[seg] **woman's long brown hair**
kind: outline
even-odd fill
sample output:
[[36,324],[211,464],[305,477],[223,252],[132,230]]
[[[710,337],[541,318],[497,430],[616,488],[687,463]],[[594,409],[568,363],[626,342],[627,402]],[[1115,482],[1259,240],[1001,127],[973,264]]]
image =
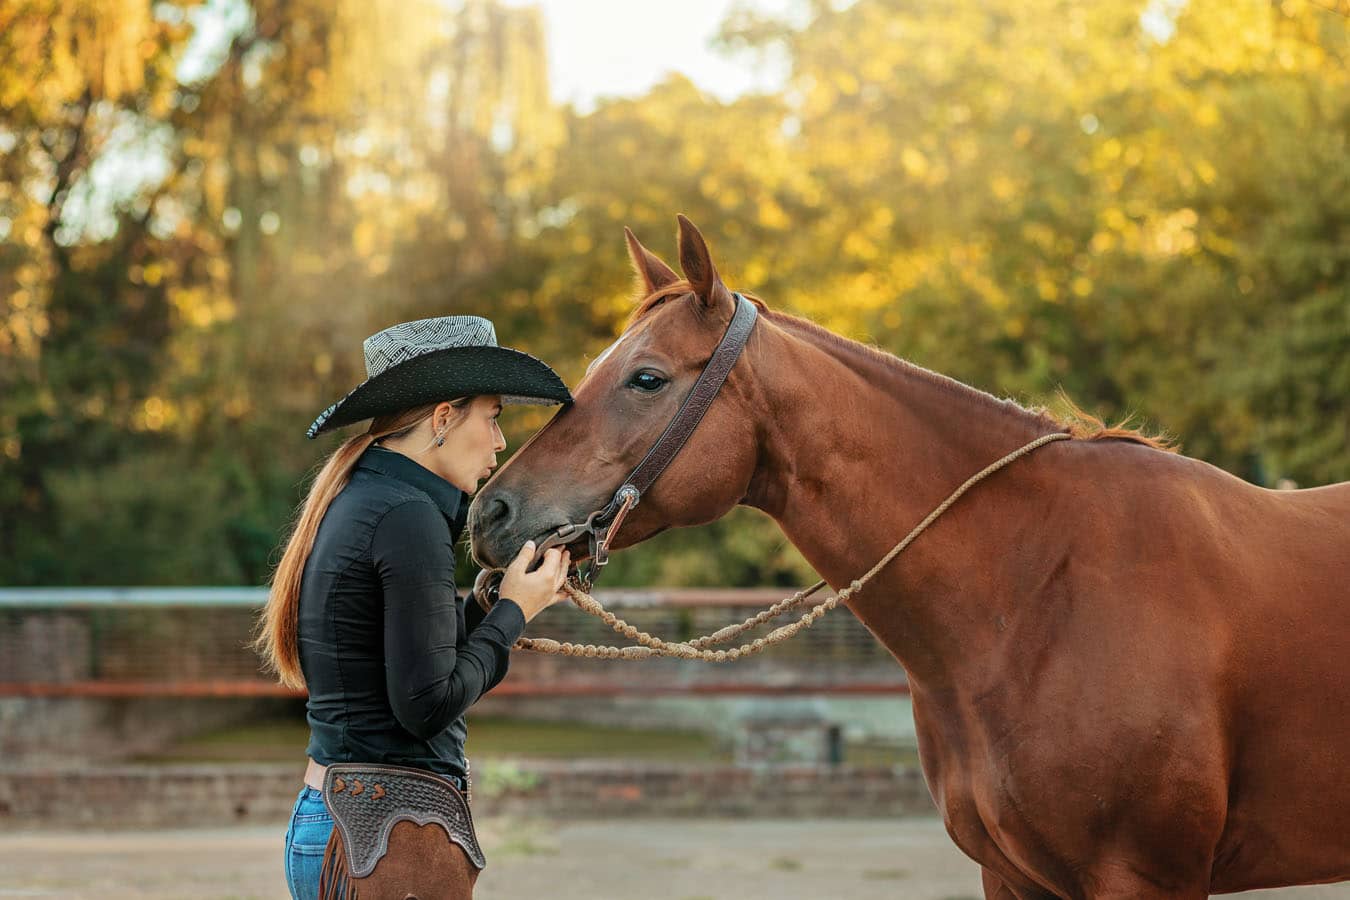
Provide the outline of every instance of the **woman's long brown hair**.
[[[306,686],[299,659],[298,642],[298,616],[302,576],[320,524],[331,503],[348,483],[357,461],[374,441],[389,437],[398,438],[410,432],[440,404],[432,403],[374,419],[366,432],[347,439],[324,462],[301,505],[281,559],[273,575],[268,599],[258,621],[257,632],[251,646],[263,658],[265,668],[277,675],[281,684],[301,690]],[[452,427],[462,420],[473,397],[464,397],[451,402],[458,414],[451,422]]]

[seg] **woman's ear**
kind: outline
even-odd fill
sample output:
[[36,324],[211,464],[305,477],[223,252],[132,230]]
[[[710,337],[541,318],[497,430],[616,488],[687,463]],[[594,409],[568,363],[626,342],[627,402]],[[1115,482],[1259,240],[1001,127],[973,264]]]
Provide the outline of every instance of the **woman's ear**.
[[443,401],[436,406],[432,413],[431,422],[434,434],[439,434],[443,432],[464,412],[449,401]]

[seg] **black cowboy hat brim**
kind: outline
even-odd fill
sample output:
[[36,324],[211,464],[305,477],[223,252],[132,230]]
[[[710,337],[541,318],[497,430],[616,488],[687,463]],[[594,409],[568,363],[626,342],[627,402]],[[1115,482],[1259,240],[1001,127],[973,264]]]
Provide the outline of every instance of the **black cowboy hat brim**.
[[430,351],[398,364],[367,380],[319,415],[307,432],[307,437],[314,438],[325,431],[374,417],[429,403],[476,395],[501,395],[504,403],[532,403],[553,404],[570,403],[573,399],[561,378],[545,363],[521,351],[498,346],[467,346]]

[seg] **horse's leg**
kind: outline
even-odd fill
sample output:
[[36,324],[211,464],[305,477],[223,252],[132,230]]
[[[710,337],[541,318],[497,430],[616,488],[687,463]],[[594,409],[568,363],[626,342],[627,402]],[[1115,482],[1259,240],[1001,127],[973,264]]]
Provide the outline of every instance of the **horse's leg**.
[[1057,900],[1055,895],[1038,891],[1030,891],[1026,889],[1014,889],[996,873],[985,866],[982,870],[983,887],[986,900]]
[[1166,878],[1166,884],[1159,884],[1160,879],[1149,879],[1127,864],[1113,863],[1098,868],[1084,879],[1084,895],[1091,900],[1206,900],[1209,896],[1208,873],[1197,873],[1193,878],[1175,877]]
[[[1206,900],[1209,896],[1208,886],[1198,883],[1189,887],[1162,887],[1130,870],[1112,869],[1087,880],[1088,886],[1082,894],[1090,900]],[[1028,886],[1013,887],[993,870],[982,867],[982,881],[985,900],[1058,900],[1057,895]]]
[[1016,896],[1000,877],[987,868],[982,868],[982,877],[985,900],[1017,900]]
[[1086,895],[1091,900],[1206,900],[1210,896],[1207,888],[1163,888],[1141,879],[1133,882],[1122,881],[1118,883]]

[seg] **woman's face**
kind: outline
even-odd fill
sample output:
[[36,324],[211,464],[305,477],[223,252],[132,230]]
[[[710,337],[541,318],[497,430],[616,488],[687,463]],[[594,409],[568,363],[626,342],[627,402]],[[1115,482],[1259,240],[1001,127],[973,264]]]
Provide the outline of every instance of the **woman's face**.
[[[472,399],[461,419],[446,430],[444,446],[433,445],[428,455],[434,466],[427,466],[463,491],[472,494],[483,480],[489,477],[497,464],[497,453],[505,449],[506,443],[497,421],[502,409],[501,398],[496,395],[482,395]],[[457,411],[444,402],[434,412],[432,418],[433,432],[443,430],[440,421],[452,421]]]

